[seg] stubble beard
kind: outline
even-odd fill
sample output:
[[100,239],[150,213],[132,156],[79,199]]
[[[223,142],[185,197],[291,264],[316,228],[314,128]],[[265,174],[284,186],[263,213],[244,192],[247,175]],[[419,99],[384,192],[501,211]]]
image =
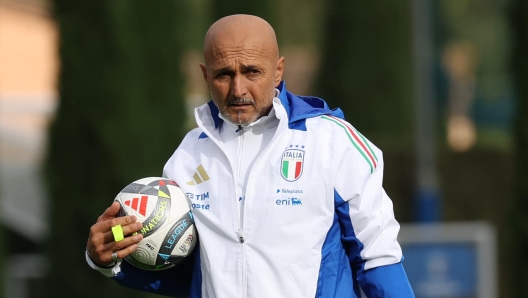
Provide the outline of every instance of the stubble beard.
[[[217,101],[213,92],[210,92],[214,103],[218,106],[220,112],[223,117],[232,123],[238,125],[246,126],[256,121],[264,115],[263,115],[267,110],[268,106],[258,108],[255,103],[254,99],[244,98],[229,98],[227,104],[220,106]],[[228,111],[228,107],[232,104],[250,104],[255,108],[255,112],[251,118],[243,120],[243,111],[237,111],[236,115],[232,116]],[[270,104],[272,101],[275,96],[275,89],[274,84],[270,95]]]

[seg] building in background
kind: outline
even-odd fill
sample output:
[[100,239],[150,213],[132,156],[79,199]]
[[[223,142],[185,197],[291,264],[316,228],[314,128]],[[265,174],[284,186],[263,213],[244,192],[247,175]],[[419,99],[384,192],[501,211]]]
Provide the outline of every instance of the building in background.
[[49,7],[45,1],[29,1],[0,0],[0,221],[7,232],[5,237],[7,252],[6,297],[37,297],[29,284],[42,277],[45,271],[45,262],[39,250],[49,232],[48,215],[48,201],[45,193],[41,165],[45,152],[47,127],[57,104],[57,95],[56,80],[58,68],[57,45],[57,28],[49,13]]

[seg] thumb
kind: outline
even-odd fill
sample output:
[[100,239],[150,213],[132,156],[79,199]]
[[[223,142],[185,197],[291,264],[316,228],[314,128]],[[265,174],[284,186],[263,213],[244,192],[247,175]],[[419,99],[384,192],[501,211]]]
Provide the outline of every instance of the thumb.
[[101,222],[115,218],[118,213],[120,209],[120,203],[116,201],[114,201],[111,206],[106,209],[103,214],[99,217],[97,221],[98,223]]

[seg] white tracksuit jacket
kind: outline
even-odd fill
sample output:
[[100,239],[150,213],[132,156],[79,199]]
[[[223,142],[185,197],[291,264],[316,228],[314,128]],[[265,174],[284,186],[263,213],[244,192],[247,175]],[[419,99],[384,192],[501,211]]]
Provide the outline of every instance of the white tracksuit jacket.
[[198,128],[189,132],[163,170],[166,177],[177,182],[192,203],[194,220],[199,234],[199,244],[189,259],[174,268],[157,272],[143,271],[123,262],[114,278],[123,285],[170,296],[221,298],[245,297],[249,298],[310,297],[414,297],[401,263],[402,253],[397,240],[399,225],[394,217],[392,203],[382,187],[383,163],[381,151],[372,144],[343,119],[340,109],[330,110],[324,101],[318,98],[298,97],[287,91],[284,82],[278,87],[279,96],[274,99],[273,108],[279,121],[271,140],[249,166],[244,188],[238,185],[239,153],[228,152],[218,130],[224,121],[218,116],[218,110],[212,102],[197,108],[195,112]]

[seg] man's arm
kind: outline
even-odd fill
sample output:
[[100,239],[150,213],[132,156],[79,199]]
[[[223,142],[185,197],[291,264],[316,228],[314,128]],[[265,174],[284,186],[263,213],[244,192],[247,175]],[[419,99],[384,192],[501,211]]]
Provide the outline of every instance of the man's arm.
[[[337,207],[337,211],[342,231],[342,241],[347,255],[350,261],[351,267],[362,290],[369,298],[379,297],[390,298],[408,298],[415,297],[401,262],[402,258],[400,246],[391,242],[383,244],[388,239],[382,239],[388,236],[383,234],[397,233],[398,230],[394,231],[389,231],[392,229],[370,222],[376,226],[376,232],[372,235],[368,236],[368,229],[359,230],[355,228],[351,216],[355,212],[351,210],[349,202],[342,201],[341,196],[336,192],[335,196],[338,203],[341,199],[342,204]],[[368,220],[368,218],[363,218],[363,220]],[[362,226],[358,222],[357,226]]]
[[404,269],[401,262],[395,264],[382,266],[363,271],[362,273],[358,274],[358,280],[364,293],[369,297],[414,297],[414,294],[408,280]]
[[335,183],[335,204],[342,232],[342,242],[359,285],[367,297],[390,297],[405,298],[414,296],[401,262],[403,258],[400,246],[397,241],[399,225],[394,216],[392,202],[385,192],[382,187],[383,173],[383,160],[381,151],[360,135],[354,131],[359,136],[355,144],[347,147],[340,159],[340,165]]
[[200,297],[201,291],[201,272],[200,263],[199,242],[191,254],[180,263],[174,267],[168,269],[157,271],[148,271],[137,268],[125,261],[120,263],[121,269],[113,278],[121,285],[147,292],[173,297]]

